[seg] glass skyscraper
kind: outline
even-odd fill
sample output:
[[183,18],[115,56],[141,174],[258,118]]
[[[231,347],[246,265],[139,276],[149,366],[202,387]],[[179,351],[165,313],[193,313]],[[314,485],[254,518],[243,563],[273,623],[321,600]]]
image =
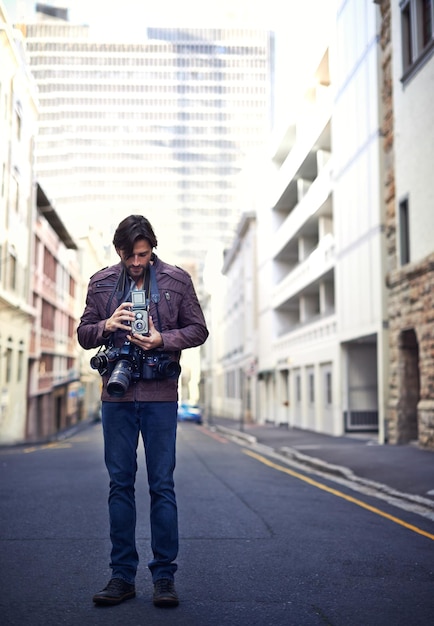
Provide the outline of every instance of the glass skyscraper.
[[40,110],[39,131],[36,149],[37,179],[73,234],[79,235],[89,222],[111,231],[124,216],[137,212],[145,214],[153,224],[172,261],[194,264],[199,271],[206,253],[214,242],[229,247],[241,213],[249,208],[240,205],[239,174],[251,154],[264,146],[270,130],[272,102],[273,35],[265,30],[144,28],[143,43],[104,42],[91,40],[88,27],[71,24],[63,19],[46,18],[25,26],[28,55],[39,90]]

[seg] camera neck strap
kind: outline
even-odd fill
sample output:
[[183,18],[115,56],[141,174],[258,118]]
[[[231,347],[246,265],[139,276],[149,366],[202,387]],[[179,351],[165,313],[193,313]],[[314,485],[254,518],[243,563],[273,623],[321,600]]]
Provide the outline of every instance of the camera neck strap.
[[158,325],[158,330],[161,331],[161,323],[159,311],[158,304],[160,300],[160,296],[158,286],[156,275],[156,271],[154,265],[150,263],[149,267],[150,279],[150,297],[151,301],[155,304],[157,313]]
[[106,317],[109,317],[111,313],[111,306],[115,293],[117,298],[118,306],[124,299],[124,295],[127,284],[128,286],[128,282],[126,279],[126,272],[124,268],[122,268],[116,283],[112,291],[109,299],[106,305]]
[[[150,282],[150,297],[151,301],[157,305],[160,300],[160,296],[157,281],[155,268],[153,264],[149,264]],[[157,308],[158,311],[158,305]]]

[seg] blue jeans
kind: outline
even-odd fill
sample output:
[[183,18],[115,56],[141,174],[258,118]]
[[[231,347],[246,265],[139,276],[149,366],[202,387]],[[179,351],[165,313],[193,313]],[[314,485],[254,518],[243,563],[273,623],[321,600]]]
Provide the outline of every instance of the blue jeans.
[[136,519],[135,482],[137,467],[137,450],[140,432],[144,443],[150,498],[151,545],[153,558],[148,564],[154,582],[161,578],[173,579],[177,566],[175,562],[178,551],[178,529],[177,508],[173,478],[176,456],[177,402],[102,402],[102,417],[105,451],[105,461],[110,479],[109,505],[110,531],[112,546],[110,566],[112,570],[112,577],[121,578],[129,583],[134,583],[139,560],[135,538]]

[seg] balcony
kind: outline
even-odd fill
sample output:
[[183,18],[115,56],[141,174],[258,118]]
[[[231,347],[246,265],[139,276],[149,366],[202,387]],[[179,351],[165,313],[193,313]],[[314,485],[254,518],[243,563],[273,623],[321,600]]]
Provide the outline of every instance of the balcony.
[[278,209],[284,202],[288,187],[292,181],[298,177],[304,177],[314,179],[318,171],[318,160],[316,154],[319,150],[321,154],[329,152],[331,148],[330,125],[332,102],[330,88],[326,88],[329,93],[322,103],[309,108],[301,123],[297,127],[297,140],[276,174],[270,195],[269,204]]
[[281,225],[275,235],[273,243],[274,257],[278,256],[284,248],[287,243],[291,241],[307,222],[314,216],[325,212],[331,215],[331,207],[328,202],[331,191],[331,179],[332,163],[330,160],[325,166],[295,207],[289,214]]
[[56,387],[79,380],[80,378],[79,372],[74,368],[66,369],[54,374],[53,379],[53,386]]
[[51,353],[54,352],[56,344],[56,340],[53,332],[46,330],[42,330],[40,337],[40,348],[42,352],[47,352]]
[[51,391],[55,388],[79,380],[80,376],[78,370],[73,368],[69,369],[65,369],[59,372],[55,372],[53,371],[40,374],[35,382],[36,386],[35,390],[32,389],[31,394],[43,393],[47,393]]
[[295,327],[292,331],[286,333],[277,339],[274,345],[273,352],[276,358],[276,361],[281,363],[288,362],[288,357],[293,353],[295,349],[299,350],[306,346],[334,340],[337,330],[337,324],[336,315],[332,314],[321,317],[309,324]]
[[335,243],[333,235],[329,233],[320,240],[318,245],[312,253],[304,261],[300,263],[282,280],[274,288],[271,302],[272,308],[276,309],[312,284],[319,281],[319,279],[334,268],[336,262],[335,249]]

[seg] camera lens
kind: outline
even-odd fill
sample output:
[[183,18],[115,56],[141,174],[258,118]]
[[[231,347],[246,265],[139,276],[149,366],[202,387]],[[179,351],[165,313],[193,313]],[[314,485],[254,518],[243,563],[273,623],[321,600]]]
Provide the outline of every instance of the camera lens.
[[132,367],[130,361],[123,359],[117,363],[107,384],[107,391],[111,397],[122,397],[126,392],[130,384],[132,375]]

